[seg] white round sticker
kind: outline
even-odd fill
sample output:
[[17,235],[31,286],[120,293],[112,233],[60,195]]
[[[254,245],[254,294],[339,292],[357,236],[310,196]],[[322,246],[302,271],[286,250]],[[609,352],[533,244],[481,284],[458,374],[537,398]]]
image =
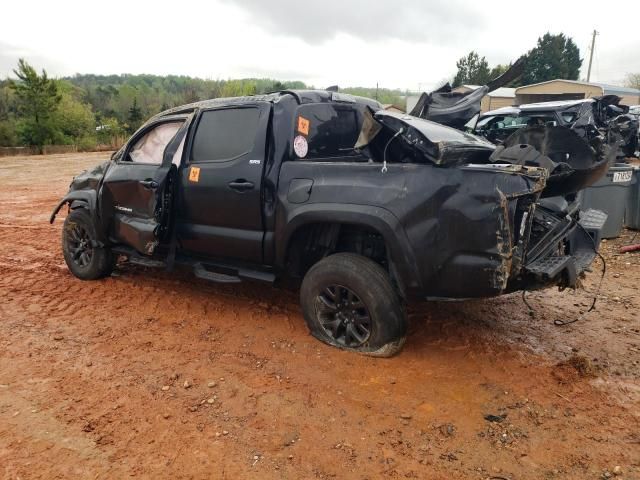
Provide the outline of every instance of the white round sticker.
[[299,135],[294,138],[294,150],[296,154],[299,158],[303,158],[307,156],[308,150],[308,143],[305,137],[301,135]]

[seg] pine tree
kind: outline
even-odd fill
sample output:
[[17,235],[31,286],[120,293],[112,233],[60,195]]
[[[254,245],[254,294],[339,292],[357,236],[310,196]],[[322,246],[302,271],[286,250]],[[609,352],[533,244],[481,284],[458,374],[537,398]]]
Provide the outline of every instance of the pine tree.
[[142,112],[140,108],[137,103],[137,97],[134,97],[133,103],[129,110],[128,115],[128,122],[129,128],[131,133],[138,129],[142,122],[143,117]]
[[42,69],[42,75],[38,75],[34,68],[29,65],[24,59],[19,59],[18,68],[13,70],[18,80],[11,83],[11,88],[15,91],[18,101],[18,111],[20,116],[19,133],[25,144],[37,146],[42,154],[44,144],[52,141],[55,135],[55,126],[51,120],[60,103],[61,99],[58,89],[57,82],[53,79],[48,78],[46,71]]
[[560,79],[577,80],[582,62],[578,48],[571,38],[566,37],[561,33],[554,36],[548,32],[538,39],[537,46],[528,53],[522,80],[524,84],[538,83],[555,79]]
[[480,58],[476,51],[471,51],[467,56],[460,58],[456,64],[458,71],[453,82],[453,87],[457,87],[464,84],[481,85],[485,85],[491,78],[488,63],[485,57]]

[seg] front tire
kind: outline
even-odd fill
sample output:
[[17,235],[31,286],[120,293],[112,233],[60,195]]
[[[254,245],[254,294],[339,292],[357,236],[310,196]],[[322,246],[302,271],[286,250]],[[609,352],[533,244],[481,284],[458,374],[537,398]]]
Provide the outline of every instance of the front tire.
[[62,248],[65,261],[72,274],[78,278],[85,280],[92,280],[108,276],[112,271],[115,263],[113,255],[110,249],[98,246],[97,232],[93,221],[87,210],[82,207],[71,211],[65,220],[62,232]]
[[368,258],[353,253],[339,253],[327,257],[312,266],[303,279],[300,294],[301,304],[306,323],[312,335],[322,341],[336,347],[373,356],[390,357],[402,350],[406,337],[407,327],[407,319],[399,297],[393,286],[388,273],[379,265]]

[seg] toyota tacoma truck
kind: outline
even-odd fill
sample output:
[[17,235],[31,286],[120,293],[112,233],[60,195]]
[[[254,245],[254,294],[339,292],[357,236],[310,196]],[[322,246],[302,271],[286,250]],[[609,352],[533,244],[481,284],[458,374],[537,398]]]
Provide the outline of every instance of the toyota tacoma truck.
[[177,266],[189,267],[198,278],[225,283],[253,280],[298,286],[303,315],[312,335],[333,346],[371,355],[389,356],[401,350],[407,331],[406,306],[415,301],[488,297],[552,286],[575,287],[595,257],[604,215],[596,211],[581,212],[575,193],[604,174],[610,161],[604,144],[596,149],[563,127],[537,127],[498,147],[483,139],[421,118],[383,111],[377,102],[336,92],[308,90],[204,101],[167,110],[149,119],[109,161],[73,178],[70,189],[51,214],[51,223],[64,204],[68,210],[62,231],[62,253],[70,271],[80,279],[93,280],[110,274],[117,260],[171,269]]

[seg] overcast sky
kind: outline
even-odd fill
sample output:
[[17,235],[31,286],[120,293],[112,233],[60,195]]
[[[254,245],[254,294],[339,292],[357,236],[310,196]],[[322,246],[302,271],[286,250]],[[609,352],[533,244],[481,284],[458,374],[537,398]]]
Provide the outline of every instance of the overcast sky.
[[170,1],[42,1],[22,0],[3,3],[0,19],[0,79],[10,75],[19,57],[24,57],[37,68],[46,68],[51,75],[131,73],[178,74],[210,78],[270,77],[282,80],[302,80],[317,87],[335,84],[343,86],[376,86],[406,89],[431,89],[454,76],[456,60],[473,49],[485,56],[491,65],[511,61],[534,46],[538,37],[547,31],[563,32],[575,40],[584,59],[581,77],[586,77],[591,30],[598,30],[591,81],[622,83],[627,73],[640,71],[640,0],[598,2],[587,0],[578,2],[539,0],[535,2],[448,0],[435,5],[423,0],[368,1],[354,0],[242,0]]

